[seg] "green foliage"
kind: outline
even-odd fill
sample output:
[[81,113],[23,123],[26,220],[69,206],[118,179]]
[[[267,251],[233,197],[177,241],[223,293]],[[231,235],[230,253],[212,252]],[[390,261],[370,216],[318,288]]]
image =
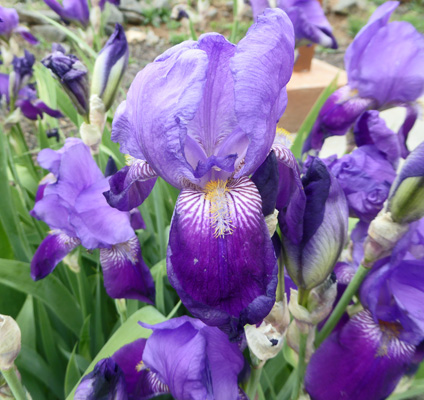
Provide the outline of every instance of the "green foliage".
[[367,18],[362,18],[355,15],[352,15],[348,17],[348,34],[353,38],[355,37],[362,28],[367,22]]
[[176,45],[183,42],[184,41],[189,39],[188,35],[184,33],[171,33],[170,36],[169,41],[171,45]]
[[161,23],[165,23],[169,22],[171,13],[170,9],[164,7],[160,8],[159,8],[154,7],[143,10],[142,14],[144,18],[143,24],[146,25],[152,25],[156,27],[159,27]]

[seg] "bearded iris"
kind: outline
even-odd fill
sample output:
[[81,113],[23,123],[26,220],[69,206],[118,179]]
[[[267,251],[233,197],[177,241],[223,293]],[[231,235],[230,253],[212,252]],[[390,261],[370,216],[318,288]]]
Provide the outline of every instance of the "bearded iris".
[[275,1],[269,0],[251,0],[252,11],[255,19],[268,7],[278,7],[285,11],[293,24],[294,28],[296,43],[296,47],[306,43],[315,43],[328,48],[337,49],[338,45],[332,33],[332,28],[326,17],[322,8],[318,0],[279,0]]
[[364,112],[371,109],[382,110],[400,105],[407,109],[407,114],[404,122],[398,134],[402,143],[402,158],[408,154],[405,143],[408,134],[418,117],[418,110],[416,101],[424,92],[424,37],[409,23],[396,21],[389,23],[390,16],[399,4],[395,1],[388,1],[382,5],[374,12],[367,24],[357,35],[345,52],[345,66],[348,77],[348,84],[335,92],[330,96],[322,108],[307,141],[305,141],[303,151],[314,149],[319,150],[322,146],[323,142],[328,136],[345,134]]
[[280,10],[267,10],[236,47],[222,36],[214,33],[202,35],[198,42],[188,41],[167,51],[138,74],[129,91],[126,102],[120,106],[114,120],[112,138],[121,144],[121,151],[128,153],[136,159],[128,169],[111,180],[111,192],[107,194],[110,203],[123,209],[134,206],[135,201],[145,198],[144,194],[138,197],[133,189],[135,184],[157,175],[181,190],[176,206],[171,227],[167,259],[169,280],[191,312],[208,324],[218,326],[234,336],[240,333],[246,323],[254,324],[262,320],[269,312],[274,304],[277,281],[277,264],[271,240],[262,212],[262,202],[258,190],[249,177],[267,157],[274,139],[277,122],[285,108],[287,96],[285,87],[291,75],[294,55],[293,28],[286,14]]
[[112,298],[130,298],[152,303],[154,298],[154,284],[150,271],[143,260],[138,239],[131,225],[130,213],[118,211],[108,205],[102,194],[108,186],[108,179],[104,177],[91,155],[88,147],[84,145],[80,139],[69,138],[62,149],[57,151],[45,149],[39,153],[38,161],[42,167],[51,172],[42,183],[36,197],[36,203],[31,213],[33,217],[43,220],[52,230],[40,245],[31,261],[31,275],[34,280],[40,280],[53,271],[56,266],[68,253],[81,244],[88,249],[100,248],[100,262],[102,266],[106,291]]

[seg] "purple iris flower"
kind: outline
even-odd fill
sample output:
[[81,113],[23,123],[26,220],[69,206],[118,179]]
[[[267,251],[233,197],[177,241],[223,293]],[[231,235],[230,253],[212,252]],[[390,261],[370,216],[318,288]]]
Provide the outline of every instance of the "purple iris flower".
[[409,223],[419,219],[424,216],[424,204],[423,200],[424,192],[424,141],[417,148],[413,150],[406,160],[392,187],[389,198],[388,209],[391,213],[393,221],[401,223]]
[[103,10],[106,3],[107,2],[111,3],[109,4],[114,4],[115,6],[119,6],[120,4],[120,0],[100,0],[99,5],[102,10]]
[[[148,339],[140,339],[123,347],[112,356],[112,360],[119,366],[121,370],[116,370],[114,382],[121,382],[117,379],[123,370],[127,387],[126,392],[127,398],[122,393],[119,399],[140,400],[148,399],[162,394],[169,393],[177,400],[191,399],[196,400],[210,400],[214,399],[227,400],[242,399],[237,380],[244,366],[244,358],[237,344],[230,342],[227,336],[216,327],[209,327],[199,320],[193,319],[185,316],[160,323],[153,326],[141,323],[143,327],[154,330],[152,334]],[[89,375],[83,379],[77,391],[83,393],[89,400],[93,389],[105,381],[97,372]],[[106,361],[102,360],[97,365],[97,371]],[[110,388],[109,383],[112,379],[108,379],[104,388]]]
[[12,71],[13,81],[13,86],[12,91],[14,98],[18,94],[19,90],[28,83],[29,79],[33,76],[33,67],[35,60],[35,56],[25,49],[24,57],[18,57],[14,56],[12,63],[13,67],[13,73]]
[[422,361],[422,353],[413,345],[399,339],[399,327],[397,323],[375,322],[370,310],[363,310],[358,313],[343,326],[328,337],[312,356],[305,375],[305,386],[306,390],[314,400],[336,400],[340,399],[353,400],[357,399],[368,400],[385,399],[393,391],[403,375],[407,373],[412,364]]
[[19,26],[19,18],[18,14],[16,10],[12,8],[8,8],[0,6],[0,39],[8,41],[13,33],[17,33],[21,35],[26,41],[33,45],[38,44],[38,40],[30,33],[29,29],[25,27]]
[[[43,102],[37,98],[36,91],[33,85],[28,85],[20,89],[14,105],[20,108],[25,117],[32,120],[36,120],[39,118],[43,118],[43,112],[55,118],[59,118],[63,116],[61,112],[50,108]],[[10,101],[9,88],[9,75],[0,73],[0,99],[4,97],[8,105]]]
[[375,218],[383,207],[384,203],[388,197],[391,185],[396,177],[396,172],[389,161],[388,162],[382,153],[373,145],[365,145],[356,149],[350,154],[345,155],[338,160],[335,156],[327,159],[323,160],[333,174],[337,179],[345,194],[348,204],[351,217],[356,217],[363,221],[368,223]]
[[[198,42],[188,41],[170,49],[141,71],[131,86],[125,103],[121,104],[115,116],[112,132],[112,140],[120,142],[122,151],[137,159],[129,169],[111,181],[111,191],[108,195],[111,205],[133,206],[135,201],[130,186],[156,174],[180,190],[171,226],[168,251],[168,278],[185,305],[194,315],[210,325],[220,326],[233,336],[241,333],[246,323],[254,324],[262,320],[269,312],[274,304],[277,281],[277,265],[272,243],[262,212],[261,196],[249,177],[267,157],[274,139],[277,121],[281,117],[287,102],[286,85],[291,75],[294,55],[294,38],[292,26],[286,14],[280,10],[267,10],[250,29],[247,35],[237,46],[229,42],[223,36],[214,33],[202,35]],[[126,196],[120,197],[117,189],[125,190]],[[146,197],[144,190],[139,198]]]
[[33,217],[43,220],[51,228],[51,232],[38,248],[31,263],[31,275],[34,280],[39,280],[51,273],[58,263],[72,250],[80,244],[89,249],[100,248],[100,260],[103,270],[106,291],[112,298],[131,298],[146,302],[152,303],[154,298],[154,284],[150,271],[143,261],[139,242],[130,222],[130,213],[118,211],[108,205],[102,193],[109,188],[108,179],[104,177],[91,155],[89,148],[76,138],[66,139],[65,146],[59,150],[44,149],[39,153],[38,160],[41,166],[51,172],[56,179],[54,183],[43,181],[37,196],[37,201],[31,213]]
[[56,0],[44,0],[45,3],[54,11],[67,23],[73,22],[81,24],[83,27],[87,27],[89,23],[89,8],[87,0],[62,0],[60,3]]
[[62,86],[76,107],[77,111],[83,116],[88,114],[89,110],[89,99],[88,70],[80,60],[75,56],[71,54],[66,55],[63,47],[57,44],[53,44],[52,49],[52,53],[43,59],[42,62],[45,67],[51,70],[52,74],[59,80]]
[[[337,49],[338,45],[332,33],[332,28],[328,21],[318,0],[276,0],[276,6],[286,12],[294,26],[295,38],[297,47],[303,44],[312,42],[328,48]],[[263,13],[265,9],[271,7],[269,0],[250,0],[252,8],[253,14],[255,20],[259,15]]]
[[296,166],[291,177],[284,174],[279,187],[277,206],[282,237],[283,257],[288,273],[298,287],[307,290],[314,288],[324,281],[332,271],[347,241],[348,217],[348,207],[344,193],[337,180],[320,159],[311,157],[305,174],[301,180]]
[[[399,133],[404,142],[418,115],[418,109],[415,102],[424,92],[424,37],[410,24],[406,22],[394,22],[388,23],[390,16],[399,3],[389,0],[379,7],[370,18],[367,24],[357,35],[346,51],[345,58],[345,65],[348,77],[348,85],[341,88],[332,94],[324,105],[307,140],[304,142],[303,152],[313,149],[320,150],[326,137],[333,135],[344,135],[362,113],[370,109],[382,110],[396,106],[403,106],[407,108],[407,116]],[[407,151],[403,143],[402,157],[406,157]]]

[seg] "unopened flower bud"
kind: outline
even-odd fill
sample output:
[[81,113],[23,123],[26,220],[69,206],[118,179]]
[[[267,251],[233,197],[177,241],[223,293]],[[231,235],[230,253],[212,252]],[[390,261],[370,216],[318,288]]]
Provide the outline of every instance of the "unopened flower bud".
[[283,345],[283,339],[288,326],[290,322],[290,316],[287,304],[287,297],[285,296],[283,301],[275,303],[270,313],[263,321],[259,327],[252,325],[245,325],[245,331],[246,337],[249,348],[254,355],[260,360],[264,362],[269,359],[275,357],[281,349]]
[[396,244],[409,228],[409,224],[400,224],[393,221],[390,212],[380,212],[379,214],[371,223],[368,230],[368,234],[364,246],[364,258],[363,265],[366,267],[371,267],[377,260],[389,255]]
[[129,53],[127,40],[122,25],[116,24],[114,33],[111,36],[104,47],[100,52],[95,63],[91,88],[91,95],[96,95],[102,99],[106,112],[111,106],[120,82],[128,64]]
[[89,111],[88,80],[87,76],[88,70],[81,61],[79,61],[77,57],[71,54],[66,55],[63,47],[54,43],[52,50],[52,53],[43,59],[42,62],[44,66],[51,70],[52,74],[59,80],[62,86],[75,106],[79,114],[86,116]]
[[7,370],[13,367],[14,362],[20,351],[21,347],[21,332],[19,327],[15,320],[12,317],[4,315],[0,315],[0,370]]
[[400,223],[410,223],[424,217],[424,141],[408,156],[397,178],[393,184],[389,198],[388,209],[391,213],[393,221]]

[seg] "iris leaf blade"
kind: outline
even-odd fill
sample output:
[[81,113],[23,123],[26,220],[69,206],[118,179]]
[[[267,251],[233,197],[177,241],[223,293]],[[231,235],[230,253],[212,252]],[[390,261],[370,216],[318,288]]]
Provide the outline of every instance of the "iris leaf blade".
[[68,329],[78,336],[83,322],[81,316],[81,311],[79,306],[75,299],[68,290],[55,276],[51,275],[37,282],[33,281],[30,276],[30,267],[28,263],[11,260],[0,259],[0,283],[19,291],[28,294],[41,301],[55,314]]

